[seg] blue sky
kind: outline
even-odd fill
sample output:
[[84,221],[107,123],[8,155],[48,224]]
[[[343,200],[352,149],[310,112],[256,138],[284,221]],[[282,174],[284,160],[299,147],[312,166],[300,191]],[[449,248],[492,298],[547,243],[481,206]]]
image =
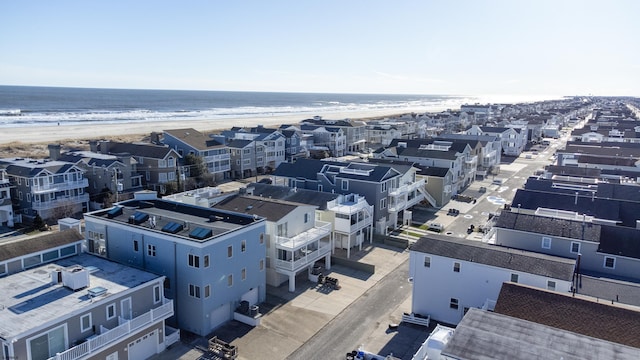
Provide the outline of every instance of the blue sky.
[[212,1],[115,0],[105,1],[26,0],[0,2],[0,85],[21,85],[159,89],[427,94],[598,95],[623,95],[640,96],[640,20],[640,1],[484,0],[326,1]]

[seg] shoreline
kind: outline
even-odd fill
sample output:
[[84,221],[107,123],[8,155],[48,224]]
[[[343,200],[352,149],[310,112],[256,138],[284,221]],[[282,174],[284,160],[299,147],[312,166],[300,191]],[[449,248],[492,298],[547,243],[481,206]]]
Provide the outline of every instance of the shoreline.
[[[160,132],[164,130],[184,128],[193,128],[202,132],[209,132],[228,129],[235,126],[244,127],[253,127],[261,124],[267,127],[278,126],[282,124],[295,124],[316,115],[296,114],[267,117],[241,117],[229,119],[201,120],[178,120],[99,124],[94,123],[90,125],[78,124],[65,124],[45,126],[28,126],[0,128],[0,145],[5,145],[10,143],[33,144],[45,142],[57,142],[67,140],[84,140],[123,136],[143,136],[148,135],[152,132]],[[364,111],[352,112],[333,112],[315,114],[327,119],[344,120],[342,119],[360,120],[373,119],[396,116],[416,112],[415,109]]]

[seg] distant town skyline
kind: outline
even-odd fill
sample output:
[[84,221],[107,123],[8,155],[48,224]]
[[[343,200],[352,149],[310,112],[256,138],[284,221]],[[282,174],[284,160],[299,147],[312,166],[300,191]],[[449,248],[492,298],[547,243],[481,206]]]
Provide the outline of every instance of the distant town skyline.
[[131,2],[118,0],[106,2],[67,1],[55,2],[36,0],[27,2],[9,1],[0,3],[0,85],[53,86],[107,88],[348,93],[486,95],[550,96],[577,95],[640,96],[640,49],[637,45],[639,2],[631,0],[539,1],[424,1],[414,0],[391,3],[380,1],[267,2],[261,1],[220,2],[214,1],[171,2],[146,0]]

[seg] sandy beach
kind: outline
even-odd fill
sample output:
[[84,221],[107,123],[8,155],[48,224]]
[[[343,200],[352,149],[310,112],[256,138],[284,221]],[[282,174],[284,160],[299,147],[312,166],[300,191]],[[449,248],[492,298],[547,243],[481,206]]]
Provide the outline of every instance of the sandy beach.
[[[0,157],[22,156],[39,157],[47,156],[46,145],[52,143],[60,143],[64,148],[77,148],[86,145],[88,139],[114,139],[120,141],[139,141],[152,132],[160,132],[164,130],[182,128],[193,128],[202,132],[213,132],[217,130],[229,129],[234,126],[249,127],[260,125],[267,127],[274,127],[283,124],[295,124],[314,115],[307,114],[294,114],[284,116],[236,118],[227,120],[161,121],[154,121],[131,123],[79,125],[56,125],[44,127],[9,127],[0,129]],[[388,110],[382,111],[327,113],[317,113],[325,119],[356,119],[379,118],[414,112],[424,113],[418,109],[399,109],[392,111]]]

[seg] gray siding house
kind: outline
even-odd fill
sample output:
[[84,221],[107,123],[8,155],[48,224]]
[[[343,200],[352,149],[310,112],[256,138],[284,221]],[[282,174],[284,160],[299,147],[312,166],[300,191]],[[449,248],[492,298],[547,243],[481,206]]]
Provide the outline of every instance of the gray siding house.
[[227,321],[235,317],[235,311],[242,301],[247,301],[252,307],[265,300],[265,259],[266,253],[265,234],[265,220],[259,217],[220,210],[215,210],[158,199],[156,192],[138,192],[133,200],[122,202],[116,207],[85,214],[86,234],[89,252],[131,266],[165,276],[164,289],[166,296],[175,301],[175,323],[177,327],[204,336]]

